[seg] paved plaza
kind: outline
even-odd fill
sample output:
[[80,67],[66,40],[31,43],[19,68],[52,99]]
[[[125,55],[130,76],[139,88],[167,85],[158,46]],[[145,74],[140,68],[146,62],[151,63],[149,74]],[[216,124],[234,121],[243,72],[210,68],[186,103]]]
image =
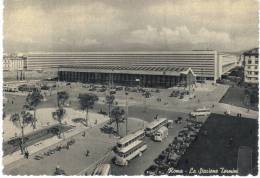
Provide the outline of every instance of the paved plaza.
[[[189,113],[197,108],[206,107],[210,108],[213,113],[217,113],[223,115],[228,109],[231,115],[235,116],[240,112],[244,118],[258,118],[258,112],[222,103],[218,103],[225,94],[229,87],[228,85],[214,84],[209,82],[204,84],[198,84],[194,89],[194,97],[181,99],[174,97],[169,97],[172,91],[178,88],[164,89],[159,89],[159,92],[151,92],[151,97],[145,99],[140,92],[129,92],[128,97],[128,114],[129,118],[128,129],[129,133],[144,127],[149,122],[153,121],[155,116],[165,117],[171,120],[175,120],[179,117],[183,118],[183,122],[180,125],[175,123],[172,129],[169,129],[169,136],[162,143],[154,142],[149,138],[145,138],[148,148],[141,157],[134,158],[127,167],[122,167],[114,165],[111,161],[113,157],[112,149],[115,145],[119,137],[109,134],[102,133],[100,129],[109,119],[109,117],[98,113],[101,110],[108,112],[108,107],[105,101],[105,96],[109,93],[105,92],[90,91],[80,83],[73,83],[69,86],[64,83],[59,83],[57,89],[43,92],[44,99],[36,109],[37,125],[37,129],[35,130],[31,127],[25,128],[25,134],[31,133],[57,123],[52,117],[52,113],[57,107],[57,91],[64,91],[69,92],[69,98],[65,105],[66,114],[62,123],[74,126],[74,128],[64,134],[64,138],[60,139],[53,137],[40,141],[28,147],[28,149],[31,153],[29,159],[23,158],[19,151],[4,157],[4,174],[13,175],[52,175],[57,164],[65,171],[67,175],[80,175],[91,174],[93,170],[100,163],[112,163],[112,175],[139,175],[144,173],[144,170],[153,164],[153,160],[164,150],[183,127],[187,125],[186,119],[189,119]],[[13,125],[10,120],[10,114],[23,111],[22,105],[25,101],[26,93],[19,94],[5,93],[7,100],[5,107],[6,116],[4,120],[4,140],[7,140],[15,136],[20,134],[20,130]],[[85,118],[86,113],[80,109],[78,98],[79,93],[95,93],[100,99],[89,112],[90,126],[87,127],[81,124],[72,121],[76,118]],[[76,143],[70,147],[69,150],[62,150],[44,158],[40,160],[33,159],[37,155],[42,155],[49,150],[74,138]],[[126,96],[124,91],[118,91],[115,95],[115,101],[114,106],[119,106],[125,109]],[[119,129],[120,136],[126,136],[125,123],[121,123]],[[85,156],[86,150],[90,150],[90,156]],[[85,137],[81,136],[83,132],[87,133]],[[116,124],[111,124],[115,128]]]

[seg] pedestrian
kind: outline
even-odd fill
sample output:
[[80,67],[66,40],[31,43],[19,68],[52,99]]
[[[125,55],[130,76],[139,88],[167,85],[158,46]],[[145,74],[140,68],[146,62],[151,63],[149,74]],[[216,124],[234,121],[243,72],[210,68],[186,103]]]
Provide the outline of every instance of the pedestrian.
[[88,149],[86,152],[86,157],[88,157],[90,152]]
[[28,150],[26,150],[24,155],[27,160],[29,158],[29,154]]
[[82,135],[84,138],[86,134],[85,135],[85,130]]

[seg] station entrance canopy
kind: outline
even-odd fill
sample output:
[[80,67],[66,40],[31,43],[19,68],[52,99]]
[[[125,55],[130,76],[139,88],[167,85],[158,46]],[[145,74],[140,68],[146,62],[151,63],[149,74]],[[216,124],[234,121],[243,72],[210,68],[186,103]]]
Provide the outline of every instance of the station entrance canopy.
[[126,85],[138,85],[146,87],[170,87],[178,85],[191,85],[195,83],[196,77],[194,73],[191,68],[179,67],[167,66],[169,67],[151,66],[105,66],[58,66],[58,74],[59,80],[64,81],[77,81],[95,83],[106,83],[110,81],[117,84]]

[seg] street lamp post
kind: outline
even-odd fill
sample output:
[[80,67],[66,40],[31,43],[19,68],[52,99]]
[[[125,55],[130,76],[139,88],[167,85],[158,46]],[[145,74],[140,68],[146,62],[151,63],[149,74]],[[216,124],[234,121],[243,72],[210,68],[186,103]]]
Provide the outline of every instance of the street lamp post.
[[126,98],[126,112],[125,116],[126,122],[126,136],[128,132],[128,92],[125,92]]

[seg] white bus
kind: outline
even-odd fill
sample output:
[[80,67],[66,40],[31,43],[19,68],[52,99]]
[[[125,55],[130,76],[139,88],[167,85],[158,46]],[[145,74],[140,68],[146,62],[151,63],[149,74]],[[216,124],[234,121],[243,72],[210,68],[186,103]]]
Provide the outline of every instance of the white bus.
[[162,127],[156,131],[152,138],[154,141],[160,141],[160,143],[163,139],[167,138],[168,134],[168,128],[167,128],[164,126]]
[[147,145],[143,142],[142,138],[143,139],[145,135],[143,130],[140,130],[136,132],[131,134],[130,134],[123,138],[118,141],[115,153],[115,164],[125,166],[123,165],[128,165],[128,162],[137,156],[141,156],[143,151],[144,151],[147,149]]
[[206,108],[201,108],[197,109],[190,113],[190,114],[192,117],[201,116],[207,116],[211,114],[210,109]]
[[94,171],[92,175],[95,176],[95,175],[98,176],[107,176],[111,174],[111,165],[109,164],[102,164],[98,165],[96,169]]
[[116,147],[118,152],[124,151],[125,148],[127,148],[127,146],[138,140],[140,140],[144,138],[145,134],[143,129],[139,130],[122,138],[117,142],[117,147]]
[[163,126],[167,126],[168,122],[168,119],[164,118],[160,118],[158,119],[157,119],[147,125],[145,131],[146,136],[150,136],[154,135],[155,132]]

